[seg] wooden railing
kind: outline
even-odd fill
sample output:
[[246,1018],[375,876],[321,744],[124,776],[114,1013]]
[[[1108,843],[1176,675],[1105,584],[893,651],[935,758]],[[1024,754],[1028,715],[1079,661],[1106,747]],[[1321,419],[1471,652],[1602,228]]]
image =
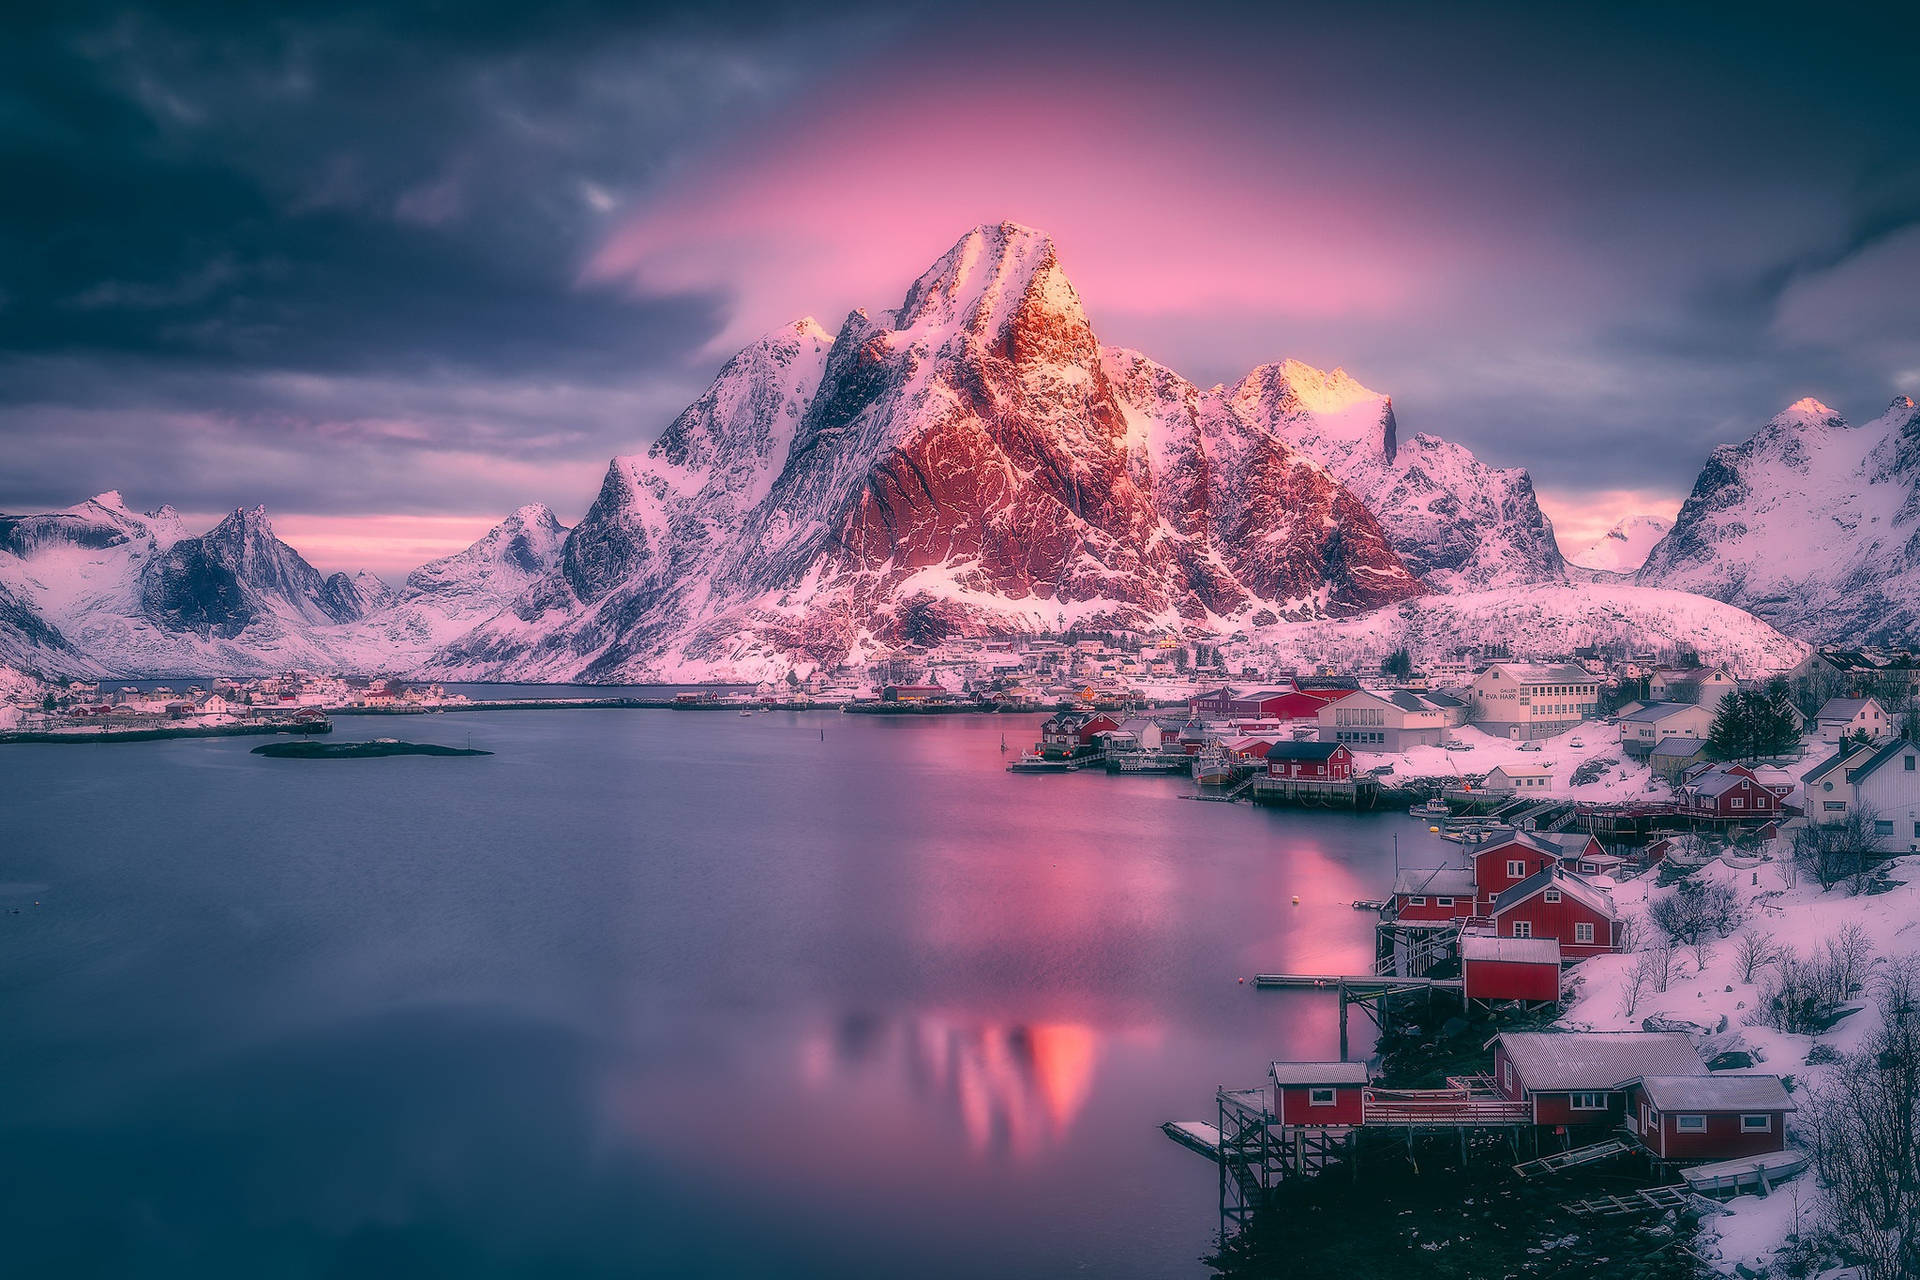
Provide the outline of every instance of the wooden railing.
[[1363,1095],[1363,1123],[1369,1125],[1491,1125],[1523,1124],[1532,1122],[1532,1104],[1524,1100],[1516,1101],[1450,1091],[1380,1091],[1368,1089]]

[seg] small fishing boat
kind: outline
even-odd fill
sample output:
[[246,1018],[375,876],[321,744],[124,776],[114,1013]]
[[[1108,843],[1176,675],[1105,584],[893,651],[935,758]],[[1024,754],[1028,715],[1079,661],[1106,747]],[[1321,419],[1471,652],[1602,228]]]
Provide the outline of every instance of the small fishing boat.
[[1444,801],[1436,797],[1427,799],[1424,803],[1410,807],[1409,815],[1418,818],[1450,817],[1451,811],[1450,806]]
[[750,717],[755,713],[751,710],[747,709],[742,709],[738,714],[742,717]]
[[1006,766],[1007,772],[1020,773],[1062,773],[1071,771],[1072,765],[1066,760],[1049,758],[1032,752],[1026,752],[1017,761]]
[[1379,911],[1384,910],[1387,904],[1383,901],[1373,900],[1355,900],[1352,904],[1353,909],[1365,911]]

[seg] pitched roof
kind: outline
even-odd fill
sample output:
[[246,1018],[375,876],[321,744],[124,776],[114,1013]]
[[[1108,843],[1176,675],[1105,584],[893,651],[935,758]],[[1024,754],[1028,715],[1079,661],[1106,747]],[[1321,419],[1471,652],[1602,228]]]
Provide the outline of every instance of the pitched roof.
[[1628,1080],[1650,1076],[1673,1077],[1706,1075],[1707,1069],[1684,1032],[1508,1032],[1497,1037],[1528,1091],[1540,1092],[1571,1090],[1612,1090]]
[[1803,784],[1810,784],[1852,760],[1873,749],[1858,743],[1842,746],[1836,753],[1820,763],[1806,773],[1802,779]]
[[1876,750],[1873,755],[1849,770],[1848,780],[1856,782],[1866,779],[1898,755],[1920,751],[1914,744],[1901,739],[1897,739]]
[[1465,933],[1459,938],[1462,961],[1489,961],[1519,963],[1559,964],[1562,959],[1558,939],[1544,938],[1510,938],[1478,933]]
[[1535,663],[1497,662],[1490,665],[1490,669],[1497,668],[1520,683],[1594,683],[1598,679],[1579,665],[1568,663]]
[[1541,837],[1542,833],[1509,828],[1501,835],[1489,838],[1486,842],[1473,850],[1471,856],[1477,858],[1485,854],[1496,852],[1518,845],[1540,853],[1556,856],[1561,852],[1557,846],[1547,844]]
[[1614,904],[1607,893],[1556,864],[1547,867],[1500,893],[1494,900],[1491,913],[1496,916],[1547,889],[1552,888],[1610,918],[1616,915]]
[[1683,712],[1700,710],[1698,704],[1657,701],[1645,704],[1631,712],[1618,716],[1618,720],[1644,723],[1660,721]]
[[1819,709],[1816,715],[1817,720],[1850,720],[1874,700],[1870,698],[1846,698],[1834,697],[1827,700]]
[[1343,744],[1335,742],[1289,742],[1276,744],[1269,752],[1268,759],[1322,761],[1330,759],[1335,752],[1341,749]]
[[1658,742],[1652,749],[1652,755],[1686,759],[1703,752],[1708,745],[1703,739],[1682,735],[1673,735]]
[[1770,1075],[1723,1074],[1710,1075],[1644,1076],[1637,1081],[1655,1108],[1664,1111],[1797,1111],[1779,1077]]
[[1370,1080],[1365,1062],[1316,1062],[1274,1061],[1270,1068],[1270,1076],[1277,1085],[1292,1086],[1364,1085]]
[[1434,868],[1404,868],[1396,876],[1393,892],[1397,895],[1426,895],[1451,896],[1473,898],[1475,891],[1474,873],[1470,868],[1445,866]]

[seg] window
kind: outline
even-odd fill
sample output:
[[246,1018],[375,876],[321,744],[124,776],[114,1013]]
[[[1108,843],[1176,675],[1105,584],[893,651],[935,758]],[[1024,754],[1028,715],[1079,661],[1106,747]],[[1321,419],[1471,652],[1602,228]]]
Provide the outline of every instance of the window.
[[1894,823],[1890,820],[1875,820],[1875,835],[1888,836],[1893,835],[1893,829]]
[[1575,923],[1575,943],[1580,944],[1592,944],[1594,940],[1595,926],[1591,923]]
[[1441,896],[1435,898],[1435,905],[1443,907],[1450,907],[1454,905],[1455,901],[1454,897]]
[[1583,873],[1589,874],[1597,872],[1597,864],[1590,862],[1582,861],[1579,865],[1579,870]]
[[1532,938],[1530,922],[1523,920],[1513,921],[1511,936],[1515,938]]
[[1549,889],[1545,891],[1544,899],[1547,903],[1552,904],[1561,902],[1561,892],[1556,889]]
[[1600,1092],[1576,1092],[1571,1095],[1571,1109],[1576,1110],[1606,1110],[1608,1105],[1606,1093]]
[[1703,1115],[1676,1115],[1675,1120],[1675,1130],[1680,1133],[1705,1133],[1707,1129],[1707,1117]]
[[1731,808],[1736,809],[1743,809],[1745,806],[1744,798],[1736,796],[1731,799]]
[[1903,757],[1903,764],[1904,770],[1911,772],[1916,770],[1916,757],[1910,754]]
[[1425,895],[1415,895],[1410,897],[1410,905],[1415,906],[1424,906],[1428,903]]
[[1770,1132],[1772,1128],[1772,1117],[1768,1114],[1742,1114],[1741,1119],[1741,1133],[1761,1133]]
[[1336,1089],[1329,1087],[1324,1088],[1310,1088],[1309,1093],[1309,1105],[1316,1106],[1328,1106],[1335,1105],[1336,1099]]
[[1503,1064],[1503,1083],[1505,1088],[1510,1091],[1513,1085],[1513,1069],[1510,1060]]
[[1507,864],[1507,876],[1514,879],[1525,879],[1527,874],[1525,861],[1509,860]]
[[1823,804],[1823,809],[1830,812],[1835,811],[1843,811],[1845,808],[1845,801],[1825,801]]

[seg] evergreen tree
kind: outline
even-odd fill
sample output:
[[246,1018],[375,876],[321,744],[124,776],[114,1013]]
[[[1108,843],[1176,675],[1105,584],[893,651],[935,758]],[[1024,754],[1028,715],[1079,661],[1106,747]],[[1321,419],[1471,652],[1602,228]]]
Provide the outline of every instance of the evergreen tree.
[[1750,719],[1744,707],[1741,695],[1730,693],[1724,696],[1715,712],[1708,739],[1708,749],[1721,760],[1742,759],[1750,743]]

